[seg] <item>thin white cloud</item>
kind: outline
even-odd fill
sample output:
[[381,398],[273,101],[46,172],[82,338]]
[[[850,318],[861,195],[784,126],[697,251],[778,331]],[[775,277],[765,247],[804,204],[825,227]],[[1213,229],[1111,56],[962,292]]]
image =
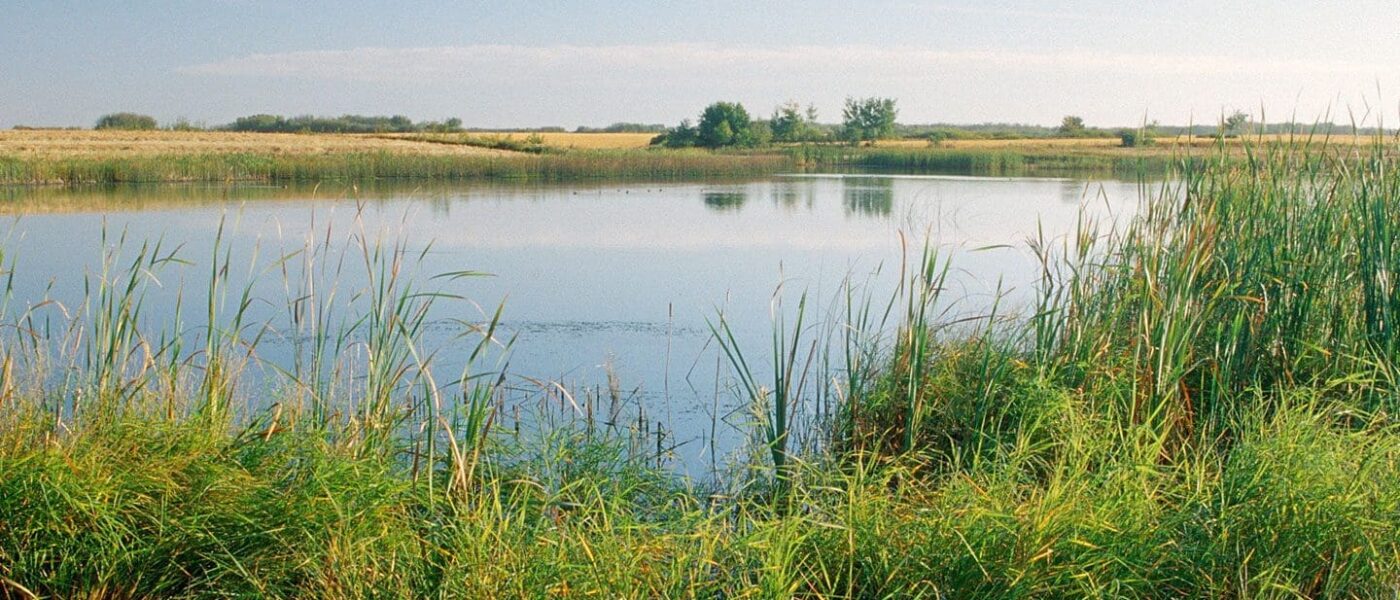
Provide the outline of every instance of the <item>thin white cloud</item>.
[[1169,55],[1080,51],[961,50],[949,51],[924,48],[859,45],[819,46],[725,46],[709,44],[657,44],[653,45],[555,46],[483,45],[410,48],[365,47],[356,49],[258,54],[178,68],[181,75],[263,77],[376,82],[458,80],[509,81],[513,79],[525,83],[536,77],[586,78],[600,75],[645,77],[652,81],[714,77],[745,79],[773,76],[915,78],[934,72],[986,70],[1056,73],[1083,72],[1213,76],[1226,75],[1258,76],[1346,75],[1376,77],[1394,72],[1393,66],[1367,62],[1315,60],[1279,60],[1271,58],[1210,55]]
[[1049,11],[1001,8],[991,8],[983,6],[965,6],[942,4],[927,5],[919,2],[910,2],[902,5],[911,10],[926,9],[934,12],[964,15],[1002,17],[1042,21],[1046,20],[1119,24],[1128,23],[1149,24],[1156,27],[1184,25],[1182,21],[1152,20],[1126,17],[1121,14],[1098,14],[1090,12]]

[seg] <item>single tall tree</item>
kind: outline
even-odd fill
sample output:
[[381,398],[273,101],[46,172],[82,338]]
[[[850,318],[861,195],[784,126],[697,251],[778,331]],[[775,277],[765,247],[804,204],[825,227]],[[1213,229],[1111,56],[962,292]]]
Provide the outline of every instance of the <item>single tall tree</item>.
[[745,108],[740,103],[716,102],[705,108],[697,128],[699,145],[712,148],[740,145],[752,145],[754,142],[751,130],[752,124],[751,119]]
[[1224,118],[1223,125],[1224,130],[1227,135],[1238,135],[1242,133],[1250,121],[1250,116],[1242,110],[1236,110],[1231,114]]
[[773,139],[778,142],[799,142],[810,141],[817,137],[818,132],[815,126],[816,111],[814,106],[809,106],[805,112],[797,102],[790,101],[774,109],[770,122]]
[[1062,122],[1057,131],[1059,135],[1066,137],[1082,137],[1086,132],[1086,128],[1082,118],[1075,115],[1067,115],[1062,120]]

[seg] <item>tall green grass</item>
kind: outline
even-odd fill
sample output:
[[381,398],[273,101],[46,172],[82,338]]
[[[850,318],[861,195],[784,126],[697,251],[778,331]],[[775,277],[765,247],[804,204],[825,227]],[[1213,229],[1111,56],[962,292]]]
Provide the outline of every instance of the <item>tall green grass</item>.
[[117,183],[250,181],[273,182],[392,179],[569,181],[605,178],[636,179],[700,178],[770,174],[792,169],[789,159],[779,154],[745,155],[699,152],[638,151],[577,151],[559,154],[504,156],[458,156],[379,152],[316,154],[217,153],[115,157],[0,157],[0,184],[104,184]]
[[1161,177],[1167,175],[1181,158],[1166,154],[1146,154],[1135,152],[1108,154],[1100,152],[1088,153],[1070,148],[1061,151],[1038,149],[1019,150],[1015,149],[893,148],[858,148],[838,146],[809,146],[794,147],[789,152],[799,164],[820,168],[854,168],[878,172],[950,174],[984,176],[1110,176],[1131,177],[1142,176]]
[[855,168],[873,171],[997,176],[1062,175],[1132,176],[1167,174],[1178,159],[1165,155],[1108,155],[1042,151],[940,149],[861,148],[804,145],[781,152],[727,152],[647,150],[575,150],[495,156],[452,156],[390,152],[318,153],[203,153],[166,155],[37,157],[0,156],[0,185],[61,184],[65,185],[176,182],[299,182],[337,180],[484,180],[573,181],[596,179],[688,179],[766,175],[803,169]]
[[[576,405],[565,389],[534,427],[507,426],[501,370],[487,359],[503,347],[495,316],[467,331],[468,370],[442,377],[436,367],[441,351],[423,343],[423,316],[434,303],[455,301],[401,275],[414,255],[362,233],[343,251],[319,241],[270,263],[285,281],[299,357],[272,392],[251,388],[243,376],[267,328],[247,323],[248,296],[225,276],[234,261],[216,240],[202,314],[192,327],[176,316],[175,331],[196,334],[197,350],[143,318],[146,294],[164,268],[189,260],[159,244],[111,239],[106,270],[92,277],[87,306],[65,312],[45,303],[6,302],[0,350],[0,597],[297,596],[338,597],[1147,597],[1391,597],[1400,584],[1400,435],[1396,327],[1400,174],[1380,143],[1350,157],[1303,143],[1256,149],[1242,162],[1219,157],[1181,163],[1176,179],[1144,186],[1150,199],[1126,225],[1084,222],[1074,236],[1030,243],[1044,263],[1039,298],[1025,315],[1008,308],[954,320],[943,287],[950,268],[932,244],[911,253],[895,291],[843,288],[828,327],[805,296],[792,313],[775,303],[771,348],[744,348],[722,318],[713,327],[739,393],[756,405],[759,467],[703,486],[657,469],[637,407]],[[332,283],[347,267],[366,271],[365,290],[341,290]],[[827,411],[805,411],[815,397],[835,402]]]

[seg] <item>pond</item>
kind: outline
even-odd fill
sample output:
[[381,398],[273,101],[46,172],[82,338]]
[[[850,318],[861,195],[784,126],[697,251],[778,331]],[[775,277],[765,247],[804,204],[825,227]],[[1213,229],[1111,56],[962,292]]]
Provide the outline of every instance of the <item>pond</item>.
[[[478,369],[507,368],[516,403],[580,404],[620,396],[628,418],[665,431],[666,461],[688,473],[705,472],[732,457],[747,435],[748,403],[732,389],[732,374],[716,348],[711,330],[721,313],[742,347],[761,365],[771,343],[773,299],[783,298],[780,318],[791,318],[799,297],[806,292],[810,323],[835,321],[847,282],[882,299],[895,290],[903,257],[916,257],[926,241],[951,262],[945,315],[982,315],[996,303],[1004,312],[1027,306],[1040,268],[1026,241],[1039,236],[1059,239],[1073,232],[1083,217],[1120,222],[1134,214],[1145,188],[1136,182],[939,176],[797,175],[745,181],[644,183],[249,186],[176,185],[93,189],[11,188],[0,192],[9,223],[5,257],[15,265],[10,314],[52,298],[39,312],[75,314],[103,269],[103,256],[119,246],[124,261],[154,242],[182,259],[146,273],[143,319],[152,330],[173,328],[178,309],[183,326],[201,323],[215,245],[228,256],[230,301],[246,286],[250,293],[249,320],[264,323],[250,385],[271,387],[298,350],[289,305],[306,296],[312,279],[329,305],[361,302],[373,269],[365,266],[364,247],[402,248],[402,279],[420,289],[452,294],[434,302],[422,336],[437,368],[456,377],[474,343],[461,336],[502,307],[499,340],[514,339],[508,353],[496,348]],[[433,277],[468,271],[489,276]]]

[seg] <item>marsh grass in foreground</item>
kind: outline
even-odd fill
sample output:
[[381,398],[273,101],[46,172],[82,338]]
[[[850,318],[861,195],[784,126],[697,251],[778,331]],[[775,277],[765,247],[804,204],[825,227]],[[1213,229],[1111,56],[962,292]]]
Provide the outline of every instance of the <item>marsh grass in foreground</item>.
[[[94,285],[94,308],[61,327],[45,326],[36,309],[9,315],[0,367],[0,596],[29,596],[606,597],[1390,597],[1400,585],[1400,372],[1400,281],[1400,173],[1381,142],[1345,157],[1301,144],[1257,149],[1244,163],[1220,157],[1180,164],[1175,182],[1154,187],[1140,217],[1120,229],[1086,222],[1071,239],[1031,241],[1045,268],[1034,313],[955,327],[935,312],[946,266],[929,250],[903,271],[905,284],[885,298],[848,288],[835,326],[777,311],[771,374],[761,367],[762,349],[740,348],[721,320],[715,327],[737,369],[735,386],[769,416],[755,463],[732,479],[701,488],[660,471],[630,443],[631,432],[572,420],[522,435],[507,431],[494,404],[500,373],[476,368],[441,381],[433,377],[434,352],[414,335],[423,308],[443,298],[397,277],[406,252],[363,244],[359,259],[376,283],[358,297],[364,319],[332,320],[324,287],[289,293],[309,346],[270,410],[231,390],[261,328],[211,327],[203,350],[191,354],[140,328],[141,278],[171,255],[150,247]],[[237,322],[240,292],[218,286],[208,293],[211,322]],[[797,422],[805,388],[822,390],[835,406]],[[308,253],[278,263],[312,269],[343,263]],[[806,377],[808,361],[841,365],[830,377]],[[475,331],[469,349],[490,346],[496,337],[489,325]],[[797,432],[822,438],[818,444],[791,444]]]

